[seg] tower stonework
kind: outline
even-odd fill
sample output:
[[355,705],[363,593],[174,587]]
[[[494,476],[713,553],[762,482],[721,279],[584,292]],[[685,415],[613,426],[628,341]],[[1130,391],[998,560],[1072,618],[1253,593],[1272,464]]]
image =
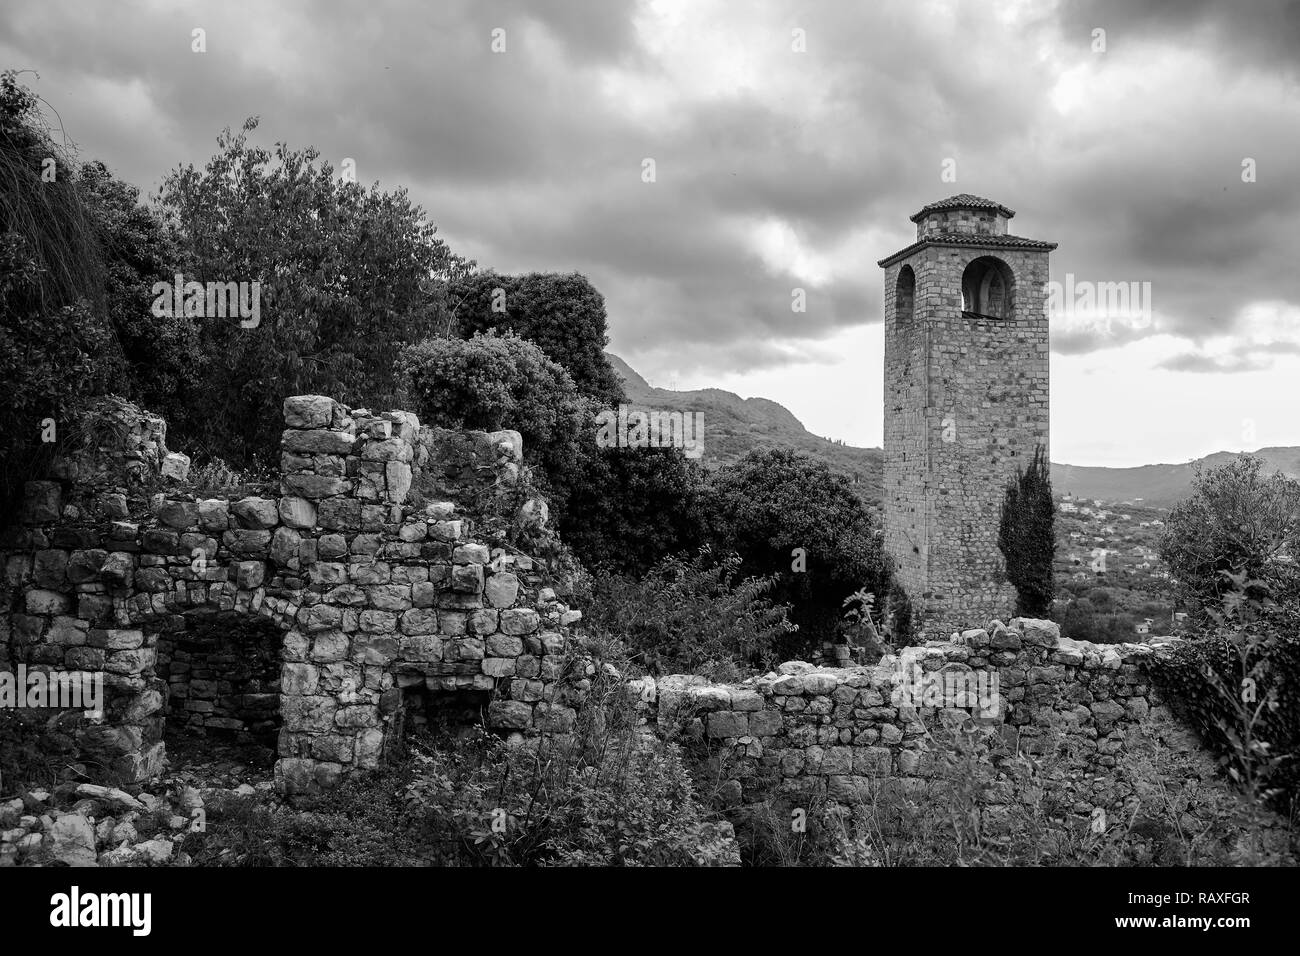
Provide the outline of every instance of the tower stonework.
[[998,544],[1000,509],[1008,480],[1031,461],[1037,445],[1047,454],[1049,431],[1049,337],[1045,303],[1052,243],[1009,235],[1006,224],[1016,213],[998,203],[966,193],[927,205],[910,218],[917,224],[917,241],[877,263],[885,270],[884,465],[885,545],[898,563],[898,579],[912,601],[914,620],[928,639],[1014,614],[1016,591],[1005,579],[1005,565]]

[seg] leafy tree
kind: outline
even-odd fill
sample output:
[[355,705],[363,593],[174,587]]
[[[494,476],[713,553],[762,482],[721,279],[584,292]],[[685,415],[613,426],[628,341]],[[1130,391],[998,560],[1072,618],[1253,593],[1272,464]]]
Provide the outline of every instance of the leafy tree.
[[359,406],[394,407],[396,392],[395,352],[447,327],[446,285],[472,266],[452,253],[403,189],[387,192],[338,179],[313,147],[297,151],[280,142],[273,153],[248,145],[247,136],[258,124],[252,117],[237,135],[227,130],[218,138],[218,151],[201,171],[190,165],[171,172],[158,197],[180,243],[187,280],[260,283],[260,324],[250,329],[233,320],[207,319],[200,323],[205,393],[211,413],[200,425],[209,451],[241,464],[254,457],[272,457],[278,449],[281,399],[292,394],[320,392]]
[[603,296],[581,274],[531,273],[512,277],[489,271],[467,276],[453,283],[450,292],[458,332],[463,338],[488,329],[510,330],[536,343],[545,353],[568,370],[580,392],[606,404],[617,404],[623,397],[622,385],[603,351],[607,341],[607,320]]
[[744,576],[777,576],[773,600],[792,603],[791,618],[810,639],[829,638],[837,632],[844,598],[864,587],[878,595],[889,593],[891,567],[882,549],[881,534],[847,478],[832,472],[824,462],[787,449],[752,450],[740,461],[719,470],[705,488],[703,509],[710,539],[719,551],[734,551],[743,559],[739,573]]
[[1234,589],[1228,574],[1244,575],[1253,582],[1249,597],[1294,600],[1300,592],[1296,562],[1300,557],[1300,483],[1282,474],[1264,475],[1262,459],[1243,455],[1218,468],[1196,473],[1190,494],[1170,514],[1160,544],[1160,553],[1176,580],[1199,607],[1215,607]]
[[83,163],[76,180],[84,196],[104,260],[105,310],[121,353],[123,372],[114,385],[117,392],[151,411],[163,415],[169,426],[169,444],[185,448],[186,440],[171,441],[172,435],[186,436],[198,403],[189,386],[204,363],[200,355],[198,320],[187,315],[155,315],[151,307],[155,298],[153,287],[158,281],[173,283],[180,254],[157,212],[140,202],[138,188],[114,178],[102,162]]
[[595,404],[587,403],[587,428],[576,448],[576,457],[567,486],[566,519],[561,528],[565,540],[588,568],[641,576],[668,554],[697,548],[702,542],[699,511],[704,469],[674,448],[603,448],[596,446]]
[[1055,550],[1054,523],[1055,508],[1044,449],[1039,445],[1028,468],[1020,470],[1008,484],[1001,512],[999,535],[999,547],[1005,559],[1007,578],[1016,589],[1018,597],[1018,614],[1033,617],[1046,617],[1051,608],[1054,595],[1053,559]]

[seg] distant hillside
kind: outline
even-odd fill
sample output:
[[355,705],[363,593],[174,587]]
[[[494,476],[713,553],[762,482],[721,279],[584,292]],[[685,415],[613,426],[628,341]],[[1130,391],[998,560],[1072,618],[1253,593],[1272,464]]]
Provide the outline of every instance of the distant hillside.
[[[652,386],[616,354],[605,353],[623,382],[630,404],[671,411],[704,412],[704,463],[712,468],[736,461],[753,448],[776,447],[793,448],[824,460],[834,470],[857,480],[863,500],[879,504],[882,481],[883,450],[840,445],[810,433],[788,409],[776,402],[762,398],[743,399],[731,392],[712,388],[681,392]],[[1120,468],[1052,464],[1053,491],[1058,495],[1069,493],[1110,502],[1141,500],[1148,507],[1170,507],[1187,495],[1197,466],[1216,467],[1237,457],[1237,453],[1219,452],[1185,464],[1160,464]],[[1270,468],[1300,479],[1300,447],[1270,447],[1252,453],[1264,459]]]
[[[1144,505],[1168,508],[1186,496],[1198,467],[1209,468],[1218,467],[1238,457],[1238,453],[1218,452],[1185,464],[1160,464],[1123,468],[1079,466],[1052,463],[1052,489],[1058,494],[1072,493],[1078,496],[1116,502],[1141,498]],[[1300,478],[1300,447],[1269,447],[1251,453],[1265,460],[1268,469]]]
[[882,451],[878,448],[862,448],[838,444],[810,433],[792,413],[779,403],[763,398],[742,399],[734,393],[712,388],[687,391],[677,391],[654,387],[616,355],[606,352],[607,357],[623,381],[629,404],[670,411],[702,412],[704,416],[704,461],[707,466],[715,467],[736,461],[755,448],[790,448],[820,458],[832,469],[857,481],[862,497],[869,502],[878,502],[882,479]]

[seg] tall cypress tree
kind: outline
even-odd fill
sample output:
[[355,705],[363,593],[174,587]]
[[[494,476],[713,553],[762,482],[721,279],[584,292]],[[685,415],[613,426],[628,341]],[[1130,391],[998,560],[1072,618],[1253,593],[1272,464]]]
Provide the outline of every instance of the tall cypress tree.
[[1049,467],[1044,450],[1040,444],[1028,469],[1022,470],[1008,483],[1001,513],[999,536],[999,546],[1005,559],[1007,580],[1017,589],[1017,612],[1023,616],[1044,617],[1050,609],[1054,597],[1053,562],[1055,548],[1054,529],[1054,505],[1050,481]]

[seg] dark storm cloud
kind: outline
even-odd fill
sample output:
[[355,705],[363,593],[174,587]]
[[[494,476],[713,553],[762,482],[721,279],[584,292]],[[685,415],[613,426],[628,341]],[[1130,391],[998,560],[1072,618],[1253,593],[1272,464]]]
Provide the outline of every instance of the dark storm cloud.
[[1172,41],[1198,40],[1198,44],[1256,65],[1263,60],[1276,69],[1294,71],[1300,64],[1300,3],[1295,0],[1254,0],[1248,3],[1226,3],[1221,0],[1067,0],[1062,10],[1062,27],[1089,32],[1096,27],[1106,28],[1108,42],[1122,45],[1128,35]]
[[[786,363],[801,345],[881,317],[881,275],[874,261],[913,241],[909,215],[929,200],[967,190],[1018,208],[1012,232],[1059,241],[1052,272],[1094,281],[1150,281],[1158,325],[1107,332],[1057,327],[1053,348],[1072,355],[1170,331],[1197,341],[1229,331],[1240,308],[1254,298],[1300,303],[1293,223],[1300,214],[1296,95],[1266,81],[1294,66],[1295,5],[1262,4],[1257,14],[1208,4],[1104,3],[1029,8],[1022,21],[1003,23],[1003,6],[827,3],[727,5],[667,32],[654,47],[634,2],[490,2],[264,5],[199,4],[183,8],[50,1],[0,10],[0,58],[42,71],[38,90],[60,110],[83,150],[145,187],[179,163],[206,161],[219,130],[260,114],[256,143],[315,144],[332,164],[351,156],[362,181],[408,187],[454,247],[501,271],[583,271],[605,295],[617,344],[649,354],[676,347],[720,372]],[[1060,112],[1051,99],[1059,75],[1073,68],[1088,70],[1080,110]],[[795,238],[787,256],[763,248],[762,229],[781,227]],[[1194,49],[1200,69],[1183,77],[1184,63],[1159,60],[1164,50]],[[1105,26],[1112,51],[1099,61],[1088,49],[1091,27]],[[208,54],[190,53],[190,29],[208,29]],[[737,82],[708,73],[728,56],[737,59]],[[1116,84],[1126,91],[1110,109],[1087,108]],[[689,60],[673,60],[706,30],[715,31]],[[1242,157],[1258,161],[1258,182],[1241,182]],[[791,27],[806,30],[807,53],[790,50]],[[507,53],[491,52],[491,29],[507,30]],[[805,262],[829,263],[826,282],[809,279]],[[789,309],[794,287],[807,289],[807,313]],[[1215,99],[1231,79],[1247,91],[1238,99]],[[657,162],[657,182],[641,182],[641,160]],[[956,183],[939,179],[947,159],[957,163]]]

